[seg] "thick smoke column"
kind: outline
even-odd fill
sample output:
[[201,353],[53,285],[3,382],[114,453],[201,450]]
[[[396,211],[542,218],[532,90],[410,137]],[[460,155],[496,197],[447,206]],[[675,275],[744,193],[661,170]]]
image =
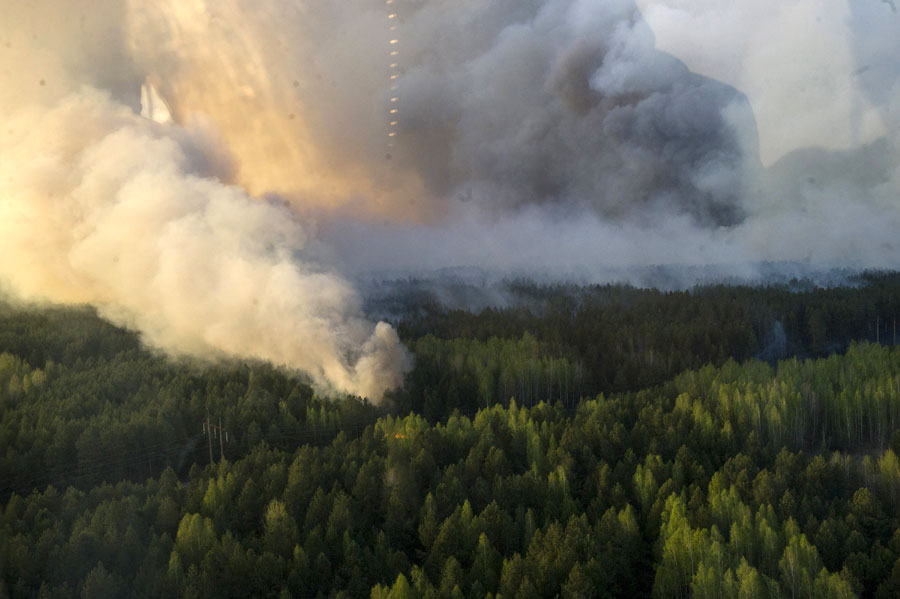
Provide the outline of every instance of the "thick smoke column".
[[399,386],[409,361],[394,331],[383,322],[374,327],[360,317],[359,301],[353,289],[339,276],[317,263],[315,246],[291,209],[276,199],[255,199],[241,188],[224,183],[248,166],[220,148],[217,126],[196,120],[185,127],[138,116],[135,102],[142,94],[144,115],[167,121],[168,111],[152,86],[141,86],[141,72],[115,51],[125,51],[129,37],[115,27],[121,6],[110,1],[95,15],[80,14],[69,2],[21,4],[3,21],[4,77],[14,85],[4,86],[0,102],[4,138],[0,158],[0,281],[16,298],[92,304],[114,322],[137,328],[149,344],[179,354],[208,357],[244,355],[307,371],[324,387],[380,400],[386,390]]

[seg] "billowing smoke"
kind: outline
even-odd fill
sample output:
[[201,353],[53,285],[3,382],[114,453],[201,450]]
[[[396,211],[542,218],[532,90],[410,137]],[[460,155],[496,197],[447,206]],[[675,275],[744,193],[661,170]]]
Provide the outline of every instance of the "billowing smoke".
[[585,208],[609,218],[639,217],[652,208],[688,214],[703,224],[732,224],[740,218],[746,143],[755,157],[752,116],[742,96],[728,86],[689,72],[679,61],[654,49],[653,36],[631,0],[576,2],[570,0],[477,2],[473,0],[308,2],[228,0],[136,3],[128,10],[127,53],[137,71],[157,88],[180,123],[211,122],[235,160],[234,180],[254,195],[277,193],[302,211],[335,211],[432,223],[451,211],[456,199],[470,200],[494,217],[531,204],[563,204]]
[[[131,33],[116,28],[130,14],[113,1],[97,7],[100,14],[82,14],[68,2],[18,4],[3,20],[4,78],[14,85],[3,86],[1,110],[4,139],[0,159],[0,280],[11,294],[21,299],[93,304],[112,321],[139,329],[147,343],[174,353],[205,357],[236,356],[264,359],[308,372],[324,387],[380,400],[386,390],[399,386],[409,361],[391,326],[364,322],[355,290],[317,258],[318,251],[295,213],[276,197],[256,198],[231,183],[245,166],[224,146],[215,122],[198,117],[182,125],[167,123],[169,110],[153,87],[141,84],[142,74],[126,56]],[[143,95],[143,117],[134,104]]]
[[[387,264],[433,268],[473,263],[505,269],[578,272],[605,265],[734,263],[791,260],[817,268],[899,266],[900,194],[900,18],[889,1],[865,0],[826,3],[804,0],[725,4],[711,0],[560,1],[403,4],[413,51],[399,88],[406,116],[399,138],[413,148],[405,163],[414,162],[435,190],[443,179],[447,194],[442,206],[457,216],[441,229],[391,221],[376,226],[339,219],[324,233],[346,263],[365,271]],[[367,252],[360,254],[359,230],[366,229]],[[421,143],[423,135],[430,135],[437,143]]]
[[182,355],[255,357],[309,371],[325,386],[377,398],[401,382],[407,360],[390,326],[364,322],[357,295],[341,274],[353,270],[423,268],[471,264],[504,269],[579,272],[605,265],[801,260],[820,265],[897,266],[900,36],[890,2],[790,0],[726,6],[712,0],[297,0],[98,0],[92,3],[37,0],[6,4],[0,18],[0,284],[16,297],[93,304],[112,320],[138,328],[150,344]]

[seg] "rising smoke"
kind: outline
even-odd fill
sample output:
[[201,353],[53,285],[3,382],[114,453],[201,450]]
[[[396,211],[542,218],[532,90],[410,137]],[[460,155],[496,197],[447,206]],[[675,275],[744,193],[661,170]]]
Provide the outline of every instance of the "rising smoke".
[[310,372],[324,386],[377,399],[401,382],[408,361],[391,327],[362,319],[359,297],[340,272],[475,264],[502,269],[587,272],[604,265],[802,260],[819,265],[897,266],[900,35],[888,3],[866,0],[825,5],[811,0],[765,1],[738,8],[707,0],[580,0],[159,0],[98,0],[92,4],[37,0],[6,4],[0,11],[0,283],[11,295],[28,300],[94,304],[108,319],[139,329],[149,344],[183,355],[257,357]]
[[[457,216],[440,229],[390,221],[375,225],[339,219],[324,234],[346,264],[367,272],[388,265],[409,268],[475,264],[543,273],[602,271],[602,267],[668,263],[697,265],[713,262],[742,265],[763,261],[795,261],[814,269],[834,267],[894,267],[898,266],[900,99],[900,18],[881,0],[827,3],[805,0],[723,4],[714,0],[639,0],[640,15],[629,1],[408,3],[407,27],[413,34],[413,57],[399,89],[408,112],[401,138],[411,145],[418,171],[430,173],[437,155],[438,174],[453,170],[443,206]],[[426,153],[418,136],[433,135],[434,121],[444,125],[437,152]],[[365,229],[368,252],[360,253],[360,230]]]
[[[236,184],[247,165],[224,144],[216,122],[199,114],[174,125],[138,116],[143,71],[127,57],[137,35],[115,26],[137,18],[114,1],[97,7],[98,13],[82,14],[69,3],[16,4],[14,13],[3,18],[4,76],[15,85],[3,87],[1,110],[4,138],[0,164],[0,279],[13,296],[27,300],[93,304],[110,320],[140,330],[147,343],[174,353],[205,357],[238,356],[267,360],[309,372],[321,386],[380,400],[386,390],[399,386],[409,362],[391,326],[364,322],[355,291],[332,270],[320,264],[315,245],[294,211],[275,197],[254,198]],[[162,117],[164,106],[153,111],[144,105],[145,116]],[[156,93],[144,85],[144,103]]]

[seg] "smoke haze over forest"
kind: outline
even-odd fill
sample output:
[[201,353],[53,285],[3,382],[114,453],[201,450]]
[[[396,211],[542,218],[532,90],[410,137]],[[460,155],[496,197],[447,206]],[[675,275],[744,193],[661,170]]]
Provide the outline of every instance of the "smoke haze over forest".
[[5,4],[0,13],[0,287],[20,300],[93,304],[108,319],[140,330],[147,343],[175,354],[261,358],[308,372],[324,387],[377,398],[401,382],[409,361],[391,326],[367,322],[349,276],[372,270],[410,270],[472,265],[503,271],[602,273],[602,268],[671,264],[694,265],[789,260],[817,267],[898,267],[900,219],[900,19],[890,2],[789,0],[726,6],[710,0],[346,0],[340,2],[271,0],[99,0],[90,4],[39,0]]

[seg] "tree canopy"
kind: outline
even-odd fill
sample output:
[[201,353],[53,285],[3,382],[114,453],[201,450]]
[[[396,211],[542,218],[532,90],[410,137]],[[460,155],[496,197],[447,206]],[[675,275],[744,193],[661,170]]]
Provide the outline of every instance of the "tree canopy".
[[[417,312],[399,327],[417,363],[404,388],[380,407],[354,397],[322,398],[303,375],[260,363],[189,363],[144,350],[135,335],[104,323],[88,310],[1,308],[0,313],[0,476],[4,505],[0,518],[0,597],[655,597],[895,597],[900,586],[900,351],[883,330],[875,343],[864,323],[891,321],[896,279],[884,275],[857,289],[795,291],[720,287],[676,294],[611,287],[567,290],[544,289],[542,308]],[[207,417],[228,432],[230,443],[212,446],[205,435]],[[785,334],[778,361],[765,352],[776,320]]]

